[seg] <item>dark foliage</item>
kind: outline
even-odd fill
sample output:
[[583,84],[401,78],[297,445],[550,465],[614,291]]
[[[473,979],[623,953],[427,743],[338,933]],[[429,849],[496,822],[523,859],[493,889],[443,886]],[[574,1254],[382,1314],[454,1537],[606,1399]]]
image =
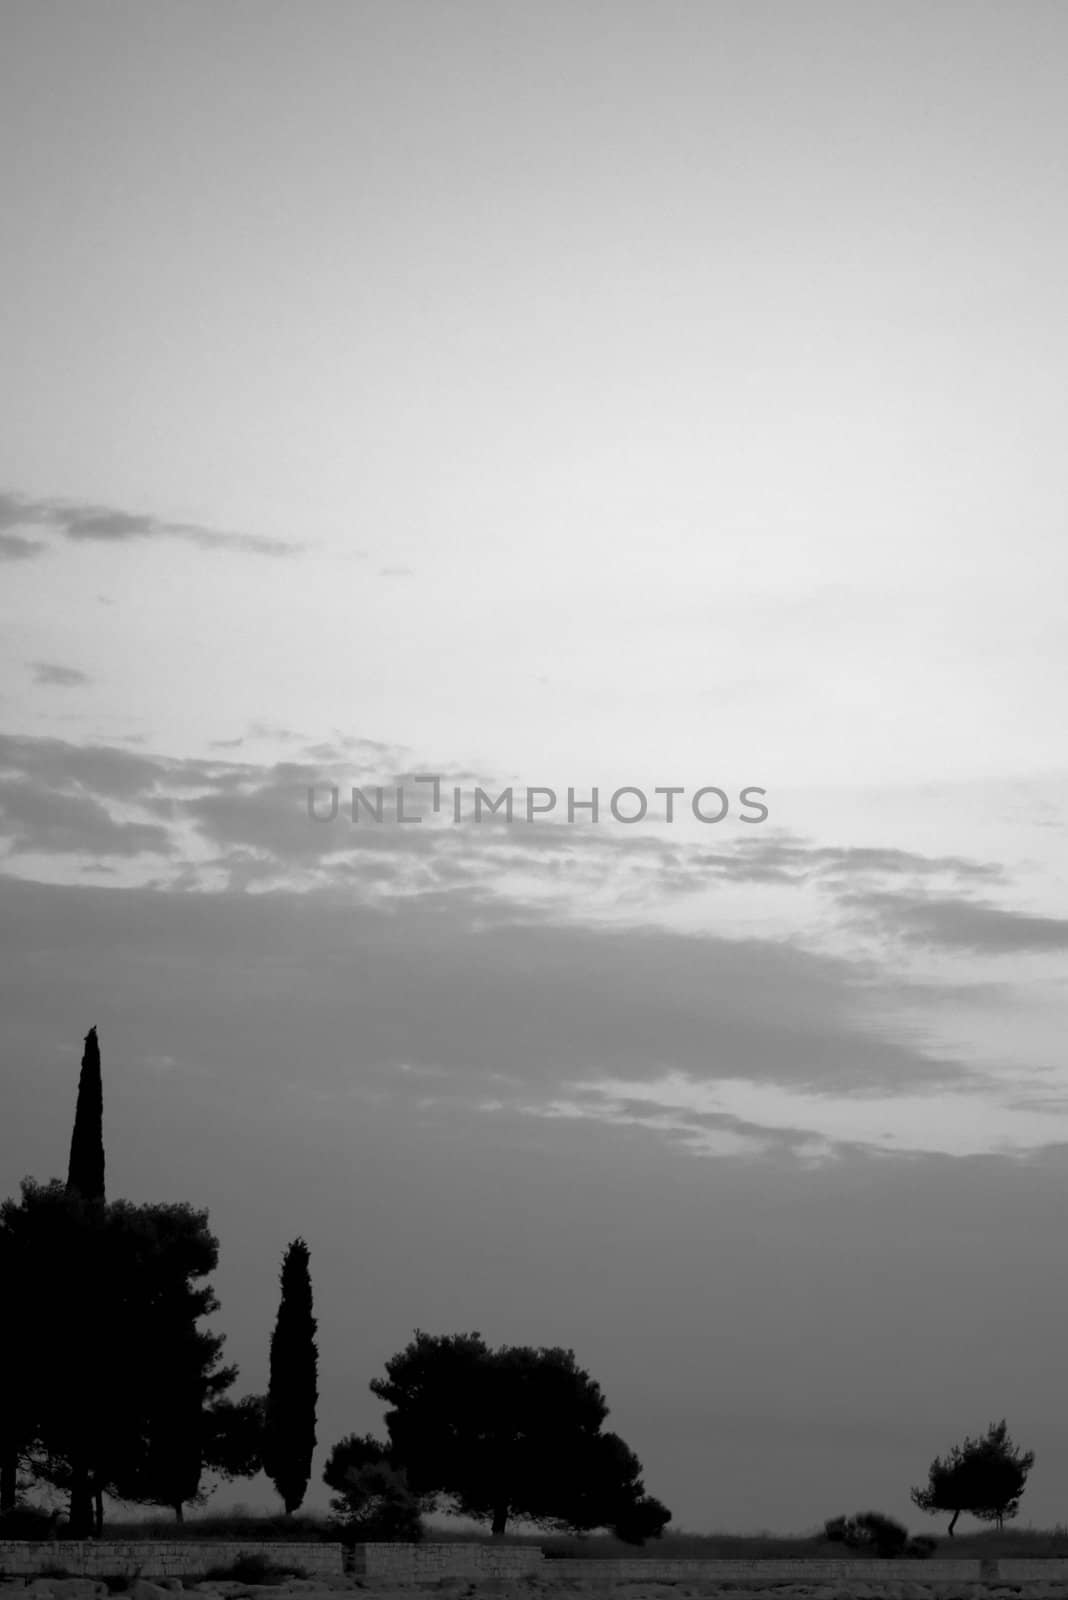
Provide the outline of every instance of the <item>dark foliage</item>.
[[841,1543],[852,1550],[873,1555],[881,1559],[891,1559],[904,1554],[908,1543],[908,1531],[904,1526],[882,1513],[869,1511],[830,1519],[824,1526],[824,1536],[828,1541]]
[[[82,1536],[76,1513],[86,1514],[85,1490],[137,1503],[167,1505],[180,1516],[183,1505],[199,1502],[202,1470],[216,1454],[220,1427],[214,1411],[235,1379],[236,1368],[220,1366],[222,1338],[198,1327],[219,1306],[205,1278],[217,1265],[218,1247],[203,1214],[183,1205],[145,1206],[87,1201],[57,1181],[43,1187],[27,1181],[20,1200],[0,1205],[0,1264],[5,1292],[23,1311],[7,1330],[4,1377],[13,1392],[25,1462],[33,1478],[71,1495],[70,1536]],[[90,1307],[71,1337],[71,1306]]]
[[17,1504],[0,1514],[0,1541],[53,1541],[56,1537],[58,1519],[56,1513],[28,1504]]
[[350,1435],[333,1447],[323,1472],[323,1481],[335,1492],[330,1504],[342,1540],[365,1542],[372,1540],[414,1542],[423,1538],[422,1514],[429,1506],[410,1490],[405,1469],[391,1464],[388,1448],[371,1437]]
[[78,1088],[75,1119],[71,1141],[67,1182],[70,1189],[78,1192],[85,1201],[105,1200],[105,1160],[103,1140],[103,1107],[101,1066],[97,1032],[94,1026],[85,1037]]
[[261,1470],[266,1401],[264,1396],[251,1395],[235,1402],[225,1397],[215,1399],[206,1411],[203,1452],[205,1467],[227,1480],[254,1476]]
[[298,1566],[274,1562],[259,1552],[240,1552],[229,1566],[211,1568],[203,1576],[203,1581],[228,1581],[259,1585],[280,1583],[286,1578],[307,1576],[305,1569]]
[[1035,1459],[1033,1452],[1022,1453],[1012,1444],[1004,1418],[999,1424],[990,1424],[985,1435],[977,1438],[967,1438],[944,1458],[935,1458],[930,1467],[927,1485],[911,1489],[911,1500],[925,1513],[952,1512],[948,1532],[952,1537],[959,1515],[963,1512],[1002,1527],[1004,1520],[1017,1514],[1027,1478]]
[[387,1377],[372,1381],[371,1390],[391,1408],[386,1414],[390,1465],[404,1469],[410,1489],[418,1497],[445,1497],[452,1511],[490,1523],[493,1533],[502,1536],[510,1518],[517,1517],[548,1529],[572,1530],[608,1527],[632,1544],[659,1535],[671,1514],[644,1492],[639,1461],[617,1435],[600,1431],[609,1410],[596,1383],[576,1365],[573,1351],[506,1346],[491,1352],[478,1333],[433,1337],[417,1331],[411,1344],[387,1363]]
[[287,1514],[299,1509],[307,1492],[316,1440],[317,1369],[318,1357],[308,1247],[299,1237],[288,1246],[281,1272],[281,1296],[276,1325],[270,1341],[270,1373],[266,1405],[262,1455],[263,1466],[281,1497]]

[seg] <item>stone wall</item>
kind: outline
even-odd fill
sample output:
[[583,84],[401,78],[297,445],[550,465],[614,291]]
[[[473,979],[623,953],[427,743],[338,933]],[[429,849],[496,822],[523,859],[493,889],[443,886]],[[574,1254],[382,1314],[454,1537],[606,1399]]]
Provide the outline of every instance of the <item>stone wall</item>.
[[356,1544],[350,1569],[355,1577],[393,1581],[433,1581],[445,1577],[482,1578],[508,1578],[549,1568],[539,1547],[507,1545],[497,1547],[483,1543],[440,1542]]
[[471,1542],[363,1543],[345,1552],[339,1543],[200,1542],[190,1539],[178,1541],[0,1542],[0,1575],[27,1577],[50,1568],[90,1577],[118,1574],[183,1578],[202,1576],[208,1569],[231,1567],[241,1556],[256,1555],[270,1562],[300,1569],[309,1576],[339,1578],[345,1572],[368,1581],[426,1583],[448,1578],[501,1580],[535,1573],[548,1582],[577,1580],[594,1588],[608,1588],[617,1584],[704,1581],[748,1584],[917,1582],[925,1585],[980,1582],[1061,1582],[1068,1595],[1068,1559],[939,1560],[740,1560],[647,1558],[546,1560],[539,1547]]
[[[600,1588],[622,1583],[689,1581],[825,1583],[890,1581],[894,1583],[916,1582],[925,1584],[977,1581],[986,1575],[980,1560],[889,1560],[867,1559],[860,1561],[808,1559],[753,1560],[652,1558],[628,1559],[547,1559],[544,1570],[545,1578],[578,1579]],[[1012,1564],[1044,1567],[1045,1562]]]
[[1024,1581],[1062,1581],[1068,1579],[1068,1559],[1056,1558],[1012,1558],[1004,1557],[997,1560],[998,1575],[1001,1579],[1009,1582]]
[[167,1542],[145,1541],[118,1541],[0,1542],[0,1574],[25,1577],[49,1568],[62,1569],[76,1576],[91,1576],[140,1573],[144,1578],[199,1576],[211,1568],[230,1567],[240,1556],[257,1555],[273,1563],[300,1568],[310,1576],[339,1576],[343,1573],[342,1546],[336,1543],[306,1542],[281,1543],[241,1542],[204,1542],[189,1540]]

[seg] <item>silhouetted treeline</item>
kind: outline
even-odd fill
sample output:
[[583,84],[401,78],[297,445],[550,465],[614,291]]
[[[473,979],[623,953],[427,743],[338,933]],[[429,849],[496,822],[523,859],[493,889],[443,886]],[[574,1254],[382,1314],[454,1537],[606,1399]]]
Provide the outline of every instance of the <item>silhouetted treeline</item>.
[[101,1532],[105,1494],[127,1503],[167,1506],[181,1519],[184,1506],[203,1502],[201,1479],[207,1469],[229,1478],[259,1471],[264,1407],[261,1397],[229,1398],[238,1370],[222,1362],[223,1337],[199,1326],[219,1308],[208,1278],[218,1264],[218,1242],[209,1230],[207,1213],[182,1204],[141,1205],[105,1199],[102,1079],[96,1028],[85,1039],[66,1182],[23,1183],[20,1197],[0,1204],[0,1282],[3,1294],[0,1427],[0,1510],[11,1510],[22,1488],[45,1484],[69,1496],[69,1533],[78,1538]]
[[[187,1204],[143,1205],[106,1200],[102,1073],[96,1028],[85,1039],[66,1183],[24,1181],[20,1197],[0,1204],[0,1340],[0,1511],[11,1511],[23,1489],[46,1485],[69,1496],[69,1536],[101,1534],[104,1500],[169,1507],[180,1521],[185,1507],[204,1503],[203,1476],[244,1477],[266,1470],[290,1515],[306,1498],[316,1440],[318,1357],[308,1245],[297,1237],[284,1254],[277,1321],[270,1340],[268,1393],[231,1399],[238,1369],[223,1362],[224,1338],[200,1325],[220,1308],[209,1280],[219,1261],[206,1213]],[[634,1544],[660,1534],[671,1513],[644,1491],[639,1460],[616,1434],[602,1431],[608,1411],[598,1386],[565,1349],[488,1348],[477,1333],[433,1338],[419,1332],[370,1387],[387,1405],[387,1442],[349,1435],[333,1448],[324,1473],[338,1518],[351,1537],[419,1537],[424,1513],[441,1508],[486,1521],[498,1536],[515,1517],[561,1532],[607,1527]]]
[[[228,1480],[267,1471],[289,1516],[302,1506],[310,1482],[317,1427],[318,1354],[308,1245],[296,1237],[284,1254],[266,1394],[231,1398],[238,1368],[223,1361],[224,1337],[200,1325],[220,1308],[210,1282],[220,1251],[205,1213],[187,1204],[135,1204],[106,1200],[102,1073],[97,1029],[85,1036],[66,1182],[23,1182],[20,1198],[0,1203],[0,1513],[10,1512],[24,1490],[45,1485],[69,1497],[68,1534],[79,1539],[102,1532],[104,1499],[171,1509],[180,1522],[185,1506],[204,1504],[206,1471]],[[335,1516],[350,1538],[419,1538],[426,1513],[441,1509],[483,1521],[500,1537],[514,1519],[559,1533],[607,1529],[631,1545],[661,1536],[671,1512],[645,1491],[640,1461],[618,1435],[602,1429],[609,1411],[598,1386],[567,1349],[506,1346],[492,1351],[478,1333],[432,1336],[419,1331],[369,1387],[386,1406],[386,1440],[349,1434],[332,1447],[323,1475]],[[1035,1456],[1015,1449],[1003,1421],[931,1463],[927,1485],[911,1490],[913,1503],[926,1513],[950,1512],[949,1534],[963,1512],[1000,1525],[1015,1515]],[[882,1554],[924,1553],[930,1539],[910,1540],[903,1526],[875,1511],[828,1520],[825,1538]]]
[[492,1351],[477,1333],[433,1337],[418,1330],[412,1342],[386,1364],[386,1377],[371,1381],[371,1391],[387,1404],[387,1442],[350,1435],[333,1448],[323,1478],[335,1492],[334,1512],[349,1521],[357,1537],[418,1538],[422,1513],[442,1508],[489,1523],[494,1535],[503,1535],[511,1518],[559,1532],[609,1528],[625,1542],[639,1544],[660,1534],[672,1514],[644,1491],[639,1460],[618,1435],[601,1430],[609,1411],[598,1385],[576,1364],[573,1352],[558,1348],[504,1347]]

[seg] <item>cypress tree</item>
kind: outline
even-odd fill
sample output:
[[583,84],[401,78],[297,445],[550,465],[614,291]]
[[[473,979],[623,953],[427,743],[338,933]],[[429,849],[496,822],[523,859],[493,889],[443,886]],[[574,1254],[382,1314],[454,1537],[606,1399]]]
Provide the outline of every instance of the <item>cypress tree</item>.
[[[78,1088],[74,1126],[71,1140],[67,1184],[67,1193],[89,1203],[105,1201],[105,1163],[103,1139],[103,1107],[101,1067],[97,1033],[95,1025],[85,1037]],[[92,1444],[84,1428],[71,1456],[70,1531],[74,1537],[83,1538],[94,1529],[99,1537],[103,1519],[102,1493],[92,1484],[87,1459]],[[86,1383],[91,1384],[96,1376],[87,1372]]]
[[105,1200],[105,1165],[103,1139],[103,1113],[101,1068],[97,1032],[94,1026],[86,1036],[79,1080],[75,1120],[71,1142],[67,1185],[68,1191],[77,1191],[86,1201]]
[[269,1384],[266,1405],[263,1457],[263,1468],[282,1498],[287,1516],[299,1508],[307,1491],[316,1439],[317,1366],[316,1321],[313,1312],[308,1245],[299,1237],[288,1246],[281,1271],[281,1300],[270,1344]]

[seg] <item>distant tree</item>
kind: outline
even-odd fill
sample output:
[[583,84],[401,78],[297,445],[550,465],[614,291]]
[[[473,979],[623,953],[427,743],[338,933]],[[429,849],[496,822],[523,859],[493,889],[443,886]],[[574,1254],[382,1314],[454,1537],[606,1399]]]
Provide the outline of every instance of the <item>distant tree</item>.
[[7,1526],[20,1503],[29,1457],[40,1426],[37,1402],[37,1352],[32,1334],[32,1282],[27,1242],[7,1220],[17,1203],[9,1200],[0,1213],[0,1347],[0,1512]]
[[205,1415],[204,1466],[226,1480],[251,1477],[261,1471],[266,1400],[265,1396],[251,1395],[235,1402],[225,1397],[218,1399],[209,1407]]
[[223,1398],[237,1377],[237,1367],[221,1365],[224,1337],[199,1327],[200,1321],[220,1309],[212,1287],[205,1280],[218,1265],[218,1241],[209,1231],[207,1214],[183,1204],[136,1207],[122,1201],[109,1208],[113,1225],[124,1246],[124,1272],[129,1290],[126,1313],[127,1370],[123,1386],[126,1414],[114,1460],[107,1463],[106,1488],[119,1500],[171,1508],[182,1522],[184,1506],[204,1503],[200,1479],[212,1453],[225,1457],[228,1416]]
[[263,1467],[281,1496],[287,1516],[299,1508],[307,1492],[316,1440],[317,1369],[318,1357],[308,1247],[300,1237],[288,1246],[281,1272],[281,1296],[275,1328],[270,1341],[270,1371],[263,1442]]
[[[6,1200],[0,1208],[5,1301],[19,1308],[15,1318],[6,1314],[4,1378],[13,1429],[19,1437],[19,1459],[35,1480],[43,1477],[70,1497],[69,1526],[76,1537],[88,1537],[94,1530],[93,1501],[103,1439],[110,1426],[115,1373],[109,1330],[111,1300],[106,1206],[100,1199],[86,1200],[79,1190],[55,1180],[48,1186],[24,1182],[20,1201]],[[79,1307],[72,1330],[72,1311]]]
[[85,1038],[78,1086],[75,1118],[71,1141],[67,1185],[69,1190],[78,1192],[87,1201],[105,1201],[105,1161],[103,1139],[103,1111],[101,1066],[97,1030],[93,1026]]
[[889,1559],[905,1554],[909,1542],[907,1528],[895,1520],[881,1513],[870,1511],[834,1518],[825,1523],[824,1534],[829,1541],[842,1543],[848,1548],[869,1553],[883,1559]]
[[378,1466],[391,1463],[390,1446],[379,1441],[369,1434],[361,1435],[349,1434],[333,1446],[327,1458],[322,1475],[323,1482],[338,1494],[344,1494],[352,1472],[361,1470],[367,1466]]
[[[33,1215],[18,1220],[20,1202],[6,1202],[6,1225],[0,1225],[0,1289],[4,1306],[0,1334],[0,1513],[12,1511],[19,1496],[20,1477],[37,1445],[41,1416],[42,1345],[34,1323],[43,1285],[40,1280],[48,1256],[40,1251],[60,1251],[53,1261],[54,1271],[74,1274],[64,1280],[68,1306],[78,1307],[75,1334],[55,1356],[62,1358],[63,1375],[53,1374],[52,1387],[65,1390],[70,1428],[72,1520],[80,1534],[90,1532],[93,1516],[86,1429],[99,1398],[99,1352],[94,1351],[93,1320],[99,1303],[95,1289],[94,1233],[83,1207],[105,1203],[101,1068],[97,1033],[94,1026],[84,1039],[65,1193],[72,1203],[67,1205],[58,1183],[46,1191],[36,1186]],[[36,1255],[28,1249],[28,1237],[37,1228]],[[71,1229],[78,1233],[81,1247],[69,1249]]]
[[[94,1026],[85,1037],[69,1157],[67,1190],[88,1203],[105,1204],[105,1160],[103,1138],[103,1109],[101,1065],[97,1032]],[[72,1438],[69,1483],[71,1532],[76,1537],[85,1537],[93,1527],[99,1536],[103,1520],[102,1491],[93,1480],[88,1459],[90,1440],[79,1436]],[[82,1302],[84,1308],[68,1359],[78,1363],[86,1321],[95,1315],[96,1296]],[[88,1368],[83,1375],[86,1385],[96,1385],[98,1374]],[[85,1271],[90,1275],[99,1270],[90,1259],[85,1261]],[[90,1249],[97,1235],[90,1233],[85,1240]]]
[[[198,1502],[202,1467],[210,1461],[218,1426],[214,1410],[234,1380],[236,1368],[219,1366],[223,1338],[200,1329],[198,1321],[219,1308],[211,1287],[201,1282],[217,1265],[218,1247],[205,1214],[183,1205],[135,1206],[127,1202],[90,1202],[58,1181],[43,1186],[26,1181],[21,1200],[0,1205],[0,1271],[15,1278],[20,1306],[16,1369],[22,1388],[20,1428],[26,1442],[23,1457],[34,1479],[71,1496],[71,1526],[91,1531],[92,1500],[107,1493],[121,1500],[172,1507],[180,1519],[183,1505]],[[71,1307],[91,1307],[71,1339]]]
[[962,1512],[1002,1526],[1005,1519],[1015,1517],[1035,1457],[1033,1452],[1021,1453],[1008,1436],[1006,1421],[990,1425],[986,1434],[977,1438],[967,1438],[944,1458],[936,1458],[930,1466],[927,1485],[911,1489],[911,1500],[924,1513],[951,1512],[948,1534],[953,1537],[957,1520]]
[[329,1503],[347,1538],[361,1540],[417,1541],[423,1537],[422,1517],[424,1502],[410,1490],[404,1470],[390,1463],[388,1447],[370,1437],[349,1435],[333,1447],[323,1472],[323,1481],[336,1492]]
[[490,1523],[493,1535],[502,1536],[512,1516],[559,1531],[607,1527],[634,1544],[659,1535],[671,1514],[644,1492],[639,1461],[617,1435],[600,1431],[608,1410],[598,1385],[576,1364],[573,1352],[558,1348],[504,1347],[491,1352],[478,1333],[433,1337],[417,1330],[412,1343],[386,1364],[387,1377],[371,1381],[372,1392],[392,1408],[386,1414],[390,1464],[405,1471],[408,1485],[416,1496],[445,1497],[454,1512]]

